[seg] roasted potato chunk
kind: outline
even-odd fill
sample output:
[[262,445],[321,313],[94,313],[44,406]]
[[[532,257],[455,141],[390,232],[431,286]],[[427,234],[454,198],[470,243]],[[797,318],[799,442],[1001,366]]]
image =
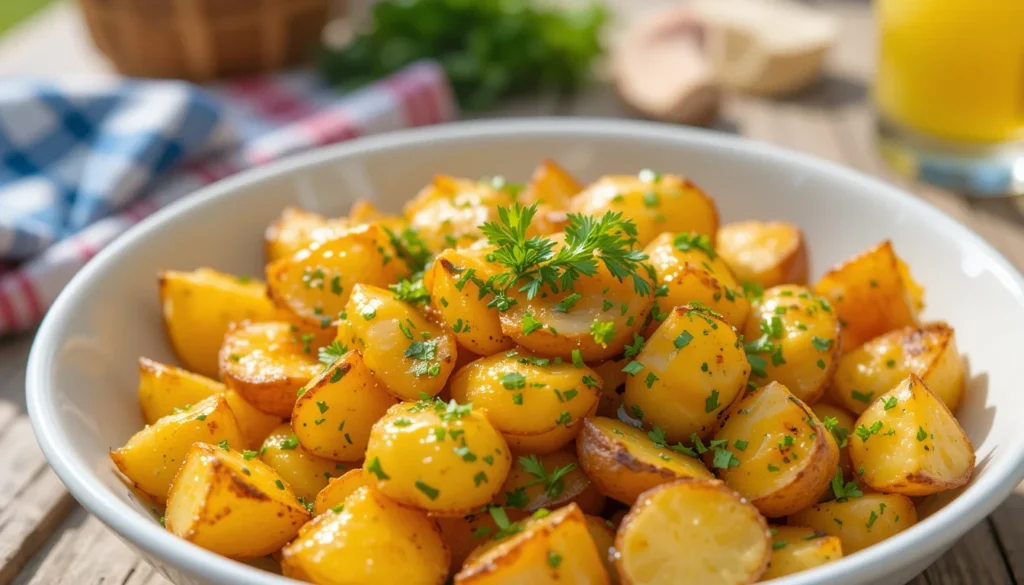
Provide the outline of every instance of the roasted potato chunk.
[[746,348],[752,368],[751,380],[760,385],[773,381],[781,383],[803,402],[813,404],[823,396],[839,362],[841,351],[841,329],[838,319],[827,302],[812,295],[808,289],[800,286],[787,285],[765,290],[760,302],[756,305],[745,329]]
[[173,352],[187,370],[212,378],[218,376],[218,351],[231,324],[246,321],[269,321],[275,318],[277,311],[266,294],[264,285],[260,282],[225,274],[206,268],[201,268],[192,272],[164,271],[159,274],[159,291],[164,323]]
[[303,339],[295,327],[283,322],[268,322],[247,324],[234,327],[226,336],[220,352],[221,376],[228,388],[235,390],[249,403],[263,412],[281,417],[290,417],[299,389],[322,369],[317,357],[307,338]]
[[842,469],[845,479],[850,480],[854,479],[848,446],[850,439],[853,435],[856,427],[855,417],[845,409],[826,403],[820,402],[813,405],[811,409],[817,418],[831,433],[839,449],[840,455],[839,467]]
[[849,352],[876,336],[898,328],[916,325],[919,309],[912,296],[914,290],[921,291],[909,276],[909,272],[901,268],[901,261],[894,252],[891,242],[887,240],[876,246],[854,257],[825,274],[814,286],[815,293],[826,298],[833,306],[843,326],[844,351]]
[[966,373],[963,360],[957,348],[953,329],[943,322],[935,322],[916,327],[908,327],[889,332],[869,341],[857,349],[842,356],[829,392],[830,399],[856,413],[862,412],[877,398],[892,389],[910,374],[920,377],[932,392],[941,398],[951,411],[955,411],[961,402],[964,394]]
[[240,559],[256,558],[273,553],[297,535],[300,527],[309,520],[309,513],[298,501],[294,493],[270,467],[258,460],[245,460],[239,452],[203,443],[196,443],[191,446],[169,490],[165,519],[168,531],[203,548],[231,558]]
[[375,423],[371,432],[363,469],[376,477],[375,488],[388,497],[400,503],[426,510],[438,516],[462,516],[488,503],[499,491],[508,474],[511,464],[509,449],[501,434],[482,412],[469,405],[424,400],[416,403],[401,403],[391,407],[383,417]]
[[[721,314],[727,322],[741,329],[747,320],[750,309],[750,304],[730,268],[714,250],[711,237],[704,234],[683,232],[678,234],[662,233],[647,245],[644,251],[656,273],[656,284],[661,288],[655,301],[657,316],[666,315],[672,308],[698,302]],[[650,325],[651,332],[660,323],[656,318]]]
[[160,503],[166,502],[170,485],[192,444],[198,442],[241,447],[246,444],[234,416],[223,395],[219,394],[205,399],[178,413],[166,416],[139,431],[122,447],[110,452],[111,459],[124,476],[128,478],[136,488]]
[[468,558],[500,531],[489,512],[477,512],[458,517],[435,517],[441,530],[444,540],[451,552],[451,573],[458,572]]
[[475,181],[439,175],[412,200],[405,205],[404,214],[410,225],[431,250],[438,251],[451,247],[470,244],[482,236],[480,228],[484,223],[498,219],[498,209],[511,206],[515,200],[508,184],[501,181]]
[[510,447],[518,452],[542,454],[555,452],[569,443],[579,431],[582,420],[596,410],[600,396],[601,381],[594,371],[582,365],[578,366],[513,350],[477,360],[464,367],[452,378],[449,390],[452,398],[461,403],[471,403],[477,408],[485,410],[491,422],[504,436]]
[[528,205],[536,203],[540,205],[547,205],[556,209],[566,209],[570,204],[573,196],[579,193],[583,187],[563,168],[555,161],[545,158],[534,171],[525,189],[518,199],[521,203]]
[[858,418],[855,436],[850,439],[850,455],[854,467],[864,472],[858,476],[866,485],[878,491],[915,496],[929,495],[966,484],[974,471],[975,455],[972,444],[955,418],[939,397],[932,393],[921,379],[912,374],[893,390],[874,401]]
[[599,514],[603,508],[606,500],[581,469],[574,450],[560,450],[540,457],[536,455],[520,456],[513,464],[497,499],[500,504],[505,506],[511,517],[518,517],[544,508],[551,509],[560,507],[570,502],[576,503],[584,513]]
[[[620,526],[615,543],[619,555],[616,561],[620,582],[633,585],[675,585],[683,575],[688,582],[704,585],[741,585],[755,582],[767,568],[771,552],[771,541],[767,524],[757,509],[721,482],[715,480],[683,479],[655,487],[641,495]],[[679,521],[701,529],[680,529]]]
[[[283,423],[269,434],[258,454],[259,458],[276,471],[298,496],[307,502],[313,502],[320,491],[326,487],[330,479],[345,473],[350,466],[319,457],[303,449],[288,423]],[[246,456],[256,456],[257,452],[245,453]]]
[[291,426],[301,445],[312,454],[336,461],[359,461],[363,459],[372,426],[397,400],[380,385],[365,364],[359,350],[351,350],[338,357],[308,383],[295,403],[292,413]]
[[626,411],[645,424],[663,429],[668,441],[673,443],[689,439],[693,433],[704,439],[711,433],[720,414],[730,405],[747,382],[750,368],[736,330],[718,314],[702,307],[688,306],[674,308],[669,316],[655,331],[625,370],[628,374],[623,402]]
[[442,585],[448,573],[450,556],[436,523],[423,512],[398,505],[371,488],[363,485],[346,498],[339,512],[329,511],[318,516],[303,529],[299,537],[282,549],[282,568],[285,576],[321,585],[348,585],[354,583],[400,583],[404,585]]
[[522,530],[491,546],[480,554],[471,556],[454,580],[455,585],[486,585],[512,583],[527,583],[539,585],[607,585],[609,581],[597,548],[589,534],[585,517],[576,504],[570,504],[548,514],[530,519],[523,525]]
[[345,318],[340,321],[338,331],[340,342],[360,351],[367,368],[386,390],[403,400],[414,400],[422,394],[434,396],[440,392],[454,368],[457,353],[455,338],[452,333],[428,320],[412,306],[395,298],[394,293],[374,286],[356,284],[345,309]]
[[592,368],[602,381],[600,400],[596,414],[603,417],[615,418],[622,403],[622,396],[625,392],[625,386],[627,375],[623,370],[629,363],[629,358],[619,360],[610,360]]
[[613,528],[614,524],[609,520],[597,516],[587,515],[585,516],[587,528],[601,558],[601,562],[608,574],[610,584],[614,585],[618,583],[618,576],[613,559],[615,555],[614,546],[615,533]]
[[351,225],[346,219],[327,219],[318,214],[292,207],[283,209],[281,216],[267,228],[264,238],[264,249],[266,262],[269,263],[279,259],[289,257],[313,242],[322,242],[338,236]]
[[810,569],[842,558],[842,546],[839,538],[808,528],[793,526],[772,526],[770,529],[772,537],[772,551],[769,567],[761,577],[762,581],[778,578]]
[[362,486],[371,486],[374,482],[372,476],[368,476],[361,468],[353,468],[339,477],[333,477],[328,480],[328,484],[317,495],[314,502],[314,514],[318,515],[339,507],[346,498]]
[[860,497],[819,503],[787,517],[787,524],[794,526],[802,526],[837,537],[841,540],[841,547],[844,555],[849,555],[882,541],[914,525],[917,521],[917,514],[913,503],[908,497],[898,494],[884,494],[868,493]]
[[226,390],[224,384],[173,366],[154,361],[141,356],[138,360],[139,381],[138,398],[146,424],[153,424],[159,419]]
[[802,232],[798,226],[785,222],[775,221],[765,222],[753,220],[725,224],[717,231],[717,249],[739,281],[756,283],[766,289],[784,284],[806,284],[808,277],[808,255]]
[[723,417],[713,440],[723,445],[704,455],[716,470],[718,477],[749,500],[767,517],[781,517],[807,507],[817,501],[834,476],[839,464],[839,450],[832,436],[808,407],[781,384],[773,382],[743,396],[732,405]]
[[235,418],[245,440],[245,448],[256,449],[262,445],[267,436],[283,422],[282,417],[265,413],[251,405],[234,390],[227,390],[224,394],[225,399]]
[[607,176],[590,185],[573,198],[569,207],[570,212],[599,217],[607,212],[620,212],[637,226],[637,245],[643,247],[662,232],[694,232],[714,238],[719,224],[718,212],[714,202],[697,186],[685,177],[670,174],[662,175],[649,171],[643,171],[636,176]]

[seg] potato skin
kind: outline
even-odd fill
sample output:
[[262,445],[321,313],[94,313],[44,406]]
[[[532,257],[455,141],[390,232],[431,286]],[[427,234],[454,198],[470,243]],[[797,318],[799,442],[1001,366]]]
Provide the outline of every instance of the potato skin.
[[786,222],[750,220],[725,224],[717,231],[717,249],[740,281],[756,283],[767,289],[784,284],[806,284],[808,277],[808,253],[802,232],[798,226]]
[[309,520],[309,514],[290,489],[271,468],[258,460],[246,460],[237,452],[204,443],[195,443],[190,449],[169,490],[166,514],[166,527],[168,531],[201,547],[231,558],[240,559],[258,558],[275,552],[298,534],[299,528]]
[[839,364],[842,342],[841,328],[837,316],[828,303],[812,294],[805,286],[785,285],[766,290],[750,316],[744,334],[749,347],[759,342],[762,349],[758,354],[764,363],[763,372],[766,376],[759,375],[761,371],[756,369],[750,378],[759,385],[775,380],[784,385],[798,398],[807,404],[814,404],[823,396]]
[[482,237],[479,227],[489,221],[495,221],[498,217],[497,208],[511,206],[516,200],[507,189],[496,189],[493,184],[443,175],[439,175],[404,206],[404,215],[411,228],[415,229],[430,249],[436,252],[451,247],[469,244]]
[[849,555],[882,541],[916,524],[917,514],[913,503],[908,497],[898,494],[868,493],[859,498],[819,503],[787,517],[787,524],[795,526],[803,526],[838,537],[841,541],[844,555]]
[[897,493],[909,496],[925,496],[961,486],[969,481],[973,473],[975,462],[975,453],[972,444],[955,418],[939,397],[934,395],[920,378],[912,374],[891,391],[872,403],[857,420],[857,434],[850,439],[850,457],[855,468],[864,470],[859,479],[872,489],[887,493]]
[[175,409],[180,409],[226,390],[223,384],[205,377],[174,366],[161,363],[141,356],[138,360],[139,381],[138,398],[146,424],[153,424],[160,418],[174,413]]
[[313,502],[318,494],[328,483],[331,478],[343,474],[351,465],[339,463],[314,455],[302,448],[288,423],[283,423],[269,434],[259,452],[260,460],[273,468],[298,496],[309,502]]
[[[672,585],[680,575],[686,575],[690,582],[706,585],[744,585],[756,582],[768,566],[771,550],[770,536],[766,522],[759,512],[738,494],[717,480],[681,479],[674,482],[659,485],[641,495],[623,520],[616,537],[615,547],[619,554],[616,563],[620,581],[625,585]],[[695,526],[702,526],[701,530],[682,530],[672,529],[680,517]],[[678,553],[682,550],[688,551],[684,556]]]
[[227,445],[244,446],[245,440],[223,394],[217,394],[192,405],[188,410],[164,417],[134,434],[124,446],[110,452],[110,457],[121,472],[138,489],[160,503],[166,502],[171,482],[193,443],[202,442],[217,444],[227,440]]
[[277,310],[266,295],[264,285],[258,281],[244,279],[201,267],[193,272],[161,271],[158,277],[159,294],[165,328],[173,351],[186,370],[211,378],[218,376],[218,350],[231,324],[246,321],[269,321],[275,318]]
[[551,509],[557,508],[571,502],[576,503],[584,513],[599,514],[604,507],[605,497],[599,492],[590,479],[580,468],[575,450],[564,449],[541,456],[533,456],[544,468],[546,474],[553,474],[556,469],[572,466],[571,470],[563,475],[560,480],[549,488],[543,482],[537,483],[539,477],[527,471],[522,462],[530,458],[522,455],[513,463],[509,473],[496,499],[496,504],[505,506],[509,517],[515,519],[537,511],[542,508]]
[[[773,382],[754,391],[747,393],[733,404],[724,416],[714,437],[715,441],[722,441],[739,465],[715,466],[718,477],[749,500],[767,517],[779,517],[796,512],[816,502],[834,476],[839,463],[839,450],[832,436],[809,408],[779,383]],[[714,451],[715,461],[722,458]],[[708,453],[705,459],[710,460],[713,453]]]
[[594,417],[586,419],[576,444],[580,464],[586,474],[594,483],[600,492],[625,504],[632,505],[640,494],[658,485],[671,482],[681,478],[696,478],[713,479],[712,475],[699,460],[672,450],[666,445],[658,446],[644,432],[615,419],[600,417]]
[[840,538],[809,528],[793,526],[771,526],[773,546],[769,567],[761,577],[762,581],[778,578],[810,569],[839,559],[843,556]]
[[346,498],[360,487],[365,486],[372,486],[374,478],[366,474],[360,467],[349,470],[339,477],[333,477],[328,480],[328,484],[317,495],[314,502],[314,515],[320,515],[343,503]]
[[736,330],[719,315],[702,308],[677,306],[645,343],[635,360],[643,369],[627,377],[623,403],[625,410],[646,424],[663,429],[670,443],[689,441],[692,434],[705,438],[711,434],[720,415],[733,401],[747,382],[750,368]]
[[437,524],[421,511],[399,506],[368,486],[358,488],[346,498],[340,512],[326,511],[301,530],[300,537],[282,549],[282,568],[285,576],[322,585],[349,585],[353,583],[400,583],[404,585],[442,585],[447,575],[451,556],[442,538]]

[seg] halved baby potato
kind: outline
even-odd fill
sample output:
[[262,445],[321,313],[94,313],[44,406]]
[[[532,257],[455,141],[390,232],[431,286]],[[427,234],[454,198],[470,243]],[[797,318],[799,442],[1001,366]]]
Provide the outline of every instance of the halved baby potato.
[[713,439],[722,445],[714,449],[705,456],[725,483],[748,499],[767,517],[779,517],[796,512],[816,502],[835,475],[839,462],[839,450],[832,436],[808,407],[781,384],[773,382],[743,396],[732,405],[722,419]]
[[765,581],[804,571],[840,559],[843,555],[840,538],[809,528],[794,526],[771,526],[772,544],[771,560],[768,568],[760,579]]
[[787,517],[787,525],[802,526],[837,537],[841,540],[841,547],[844,555],[849,555],[882,541],[916,524],[917,514],[913,503],[908,497],[898,494],[867,493],[860,497],[819,503]]
[[296,494],[307,502],[313,502],[320,491],[326,487],[330,479],[346,472],[351,466],[316,456],[303,448],[288,423],[283,423],[268,435],[258,453],[254,451],[244,453],[248,457],[258,457],[277,472]]
[[146,424],[153,424],[159,419],[211,396],[225,391],[226,387],[219,382],[174,366],[158,362],[141,356],[138,360],[139,383],[138,388],[138,398]]
[[233,390],[225,390],[224,395],[225,399],[235,418],[245,441],[245,448],[256,449],[260,447],[269,434],[283,422],[282,417],[275,415],[264,413],[250,404],[239,394]]
[[725,224],[717,231],[717,250],[740,281],[756,283],[765,288],[786,284],[806,284],[808,277],[808,254],[802,232],[798,226],[787,222],[750,220]]
[[328,484],[317,495],[314,502],[314,514],[318,515],[339,507],[347,497],[363,486],[372,486],[374,478],[365,473],[360,467],[349,470],[339,477],[333,477],[328,480]]
[[765,520],[755,507],[719,480],[683,479],[658,486],[642,494],[622,522],[615,543],[618,556],[616,563],[621,583],[633,585],[676,585],[684,575],[686,581],[703,585],[746,585],[757,581],[767,568],[771,554],[770,534]]
[[957,348],[954,330],[944,322],[934,322],[915,327],[906,327],[880,335],[864,344],[860,348],[841,356],[833,383],[828,392],[831,400],[856,413],[864,411],[876,399],[893,388],[911,374],[920,377],[934,394],[939,396],[951,411],[956,411],[964,395],[966,374],[963,359]]
[[221,273],[204,267],[191,272],[163,271],[159,274],[159,292],[164,323],[172,349],[179,360],[187,370],[212,378],[218,376],[218,352],[231,324],[246,321],[268,321],[276,318],[277,310],[267,296],[263,282]]
[[289,257],[313,242],[321,242],[336,237],[352,225],[345,219],[328,219],[318,214],[293,207],[286,207],[278,218],[268,226],[264,238],[264,250],[266,262],[269,263],[279,259]]
[[615,537],[614,524],[610,521],[598,516],[587,515],[585,516],[588,531],[596,546],[601,559],[602,564],[608,574],[610,584],[614,585],[618,583],[618,576],[613,559],[615,555],[614,544]]
[[[843,470],[844,478],[848,481],[854,479],[852,466],[848,447],[850,439],[853,437],[856,426],[856,417],[843,408],[823,402],[819,402],[811,406],[811,410],[822,424],[832,435],[837,445],[840,455],[839,467]],[[831,490],[826,493],[831,496]]]
[[850,439],[850,455],[854,467],[863,471],[859,476],[860,480],[873,489],[887,493],[896,493],[912,496],[925,496],[961,486],[970,480],[975,465],[975,453],[970,441],[951,412],[920,378],[912,374],[890,392],[881,396],[866,409],[857,420],[856,436]]
[[275,471],[259,460],[246,460],[237,451],[203,443],[196,443],[191,446],[169,490],[165,519],[168,531],[200,547],[234,559],[258,558],[275,552],[298,534],[299,528],[310,519],[309,513]]
[[506,185],[495,186],[494,182],[476,181],[439,175],[404,206],[404,215],[412,229],[416,230],[429,249],[438,252],[446,248],[469,244],[482,237],[480,226],[487,222],[497,220],[499,208],[510,207],[516,200]]
[[368,486],[358,488],[344,500],[339,511],[328,510],[303,527],[299,537],[282,549],[282,567],[284,576],[322,585],[345,585],[355,583],[399,583],[403,585],[441,585],[448,574],[450,555],[436,523],[423,512],[399,505]]
[[703,307],[686,306],[674,308],[667,319],[652,334],[638,354],[624,369],[629,375],[622,401],[626,412],[645,424],[663,429],[668,441],[672,443],[688,440],[695,432],[701,439],[711,434],[720,415],[733,401],[747,383],[750,368],[737,332],[722,316]]
[[322,369],[308,337],[304,339],[295,326],[284,322],[246,323],[233,327],[225,337],[220,353],[220,364],[221,376],[228,388],[235,390],[249,403],[263,412],[281,417],[290,416],[299,389]]
[[713,475],[708,471],[700,460],[674,450],[665,443],[656,443],[644,432],[615,419],[600,417],[593,417],[585,420],[576,444],[580,464],[583,470],[600,492],[628,505],[632,505],[640,494],[658,485],[683,478],[697,478],[712,479]]
[[605,498],[581,469],[574,450],[565,449],[540,456],[534,455],[520,456],[513,464],[496,502],[506,507],[510,517],[517,518],[543,508],[554,509],[571,502],[576,503],[584,513],[599,514],[605,505]]
[[471,554],[497,534],[499,529],[488,510],[476,512],[457,517],[435,517],[441,530],[445,542],[451,552],[451,573],[457,573]]
[[567,171],[556,162],[550,159],[544,159],[534,171],[525,189],[518,198],[518,202],[528,205],[536,203],[540,205],[546,205],[556,209],[566,209],[570,204],[573,196],[579,193],[583,188]]

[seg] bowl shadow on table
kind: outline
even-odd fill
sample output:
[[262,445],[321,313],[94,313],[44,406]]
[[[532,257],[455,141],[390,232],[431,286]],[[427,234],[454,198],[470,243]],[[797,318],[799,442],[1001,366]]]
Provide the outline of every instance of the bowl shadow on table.
[[797,92],[790,94],[768,99],[780,103],[788,103],[805,107],[829,110],[833,110],[848,106],[865,102],[868,98],[869,93],[867,85],[861,80],[846,76],[826,72],[813,84]]

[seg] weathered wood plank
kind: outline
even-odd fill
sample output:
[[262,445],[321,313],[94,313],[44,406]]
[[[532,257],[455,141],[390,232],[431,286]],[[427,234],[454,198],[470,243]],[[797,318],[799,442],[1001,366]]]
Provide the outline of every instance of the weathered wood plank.
[[44,464],[7,506],[0,508],[0,585],[5,585],[11,582],[38,551],[72,509],[76,507],[74,501],[51,469]]
[[994,528],[994,533],[1005,562],[1014,578],[1014,583],[1024,583],[1024,491],[1019,487],[1001,507],[990,517],[990,521]]

